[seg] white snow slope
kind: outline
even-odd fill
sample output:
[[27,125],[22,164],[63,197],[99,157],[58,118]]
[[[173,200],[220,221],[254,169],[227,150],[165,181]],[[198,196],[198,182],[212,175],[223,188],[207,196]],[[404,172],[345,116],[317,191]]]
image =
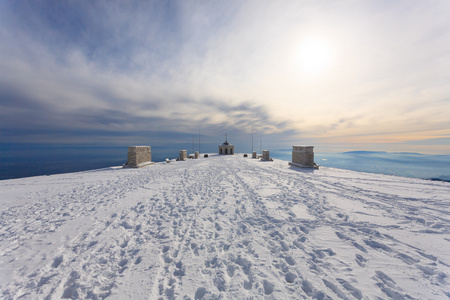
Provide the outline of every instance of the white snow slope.
[[107,169],[85,172],[0,181],[0,298],[9,299],[249,299],[450,299],[450,183],[355,172],[324,167],[315,171],[291,167],[284,161],[265,162],[238,156],[212,156],[183,162],[160,163],[141,169]]

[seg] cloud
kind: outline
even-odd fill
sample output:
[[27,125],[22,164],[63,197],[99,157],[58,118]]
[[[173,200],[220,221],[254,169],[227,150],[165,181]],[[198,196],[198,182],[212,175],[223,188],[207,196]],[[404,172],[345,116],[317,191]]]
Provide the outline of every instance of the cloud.
[[[211,139],[221,131],[235,132],[244,141],[254,125],[254,129],[274,139],[273,144],[311,139],[323,142],[358,144],[372,137],[393,143],[436,137],[445,133],[450,126],[446,112],[450,110],[448,79],[450,40],[446,12],[449,5],[445,0],[428,3],[419,1],[379,2],[375,3],[282,1],[262,4],[256,1],[205,2],[201,1],[132,1],[125,4],[119,1],[75,2],[28,2],[4,1],[0,8],[0,124],[3,137],[17,141],[28,139],[39,129],[42,140],[60,141],[62,136],[53,129],[63,130],[77,140],[90,140],[94,137],[86,132],[95,132],[98,140],[107,141],[113,132],[120,136],[133,136],[137,139],[150,135],[165,140],[157,132],[165,132],[167,140],[197,131],[199,124]],[[322,74],[314,75],[302,73],[298,58],[300,46],[311,37],[323,38],[330,45],[334,60]]]
[[416,140],[408,141],[404,142],[407,144],[414,145],[443,145],[450,146],[450,137],[442,137],[440,138],[433,138],[422,140]]

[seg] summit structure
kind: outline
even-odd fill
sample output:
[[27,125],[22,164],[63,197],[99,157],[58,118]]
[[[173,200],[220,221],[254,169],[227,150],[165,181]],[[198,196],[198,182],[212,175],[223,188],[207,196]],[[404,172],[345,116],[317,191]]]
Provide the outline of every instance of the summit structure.
[[222,144],[218,146],[219,148],[219,154],[230,155],[234,155],[234,145],[230,144],[227,139],[227,134],[224,136],[226,137],[226,141]]

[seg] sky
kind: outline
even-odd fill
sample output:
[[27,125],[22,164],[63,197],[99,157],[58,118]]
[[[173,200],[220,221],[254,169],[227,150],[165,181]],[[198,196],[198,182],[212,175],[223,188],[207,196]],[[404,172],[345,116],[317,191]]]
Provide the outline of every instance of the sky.
[[199,134],[203,143],[216,144],[223,141],[227,132],[229,141],[244,151],[249,151],[253,127],[255,148],[279,149],[284,149],[294,145],[313,145],[318,152],[336,152],[356,150],[402,151],[435,154],[450,154],[450,0],[367,1],[115,1],[5,1],[0,3],[0,143],[11,143],[114,145],[159,145],[189,142]]

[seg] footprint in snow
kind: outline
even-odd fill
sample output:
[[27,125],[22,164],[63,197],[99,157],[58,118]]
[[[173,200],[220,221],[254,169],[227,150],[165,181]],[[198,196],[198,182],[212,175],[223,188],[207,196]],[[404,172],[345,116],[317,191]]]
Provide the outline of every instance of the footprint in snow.
[[350,240],[350,238],[345,235],[341,233],[336,231],[335,233],[338,237],[339,238],[342,240]]
[[48,283],[49,280],[53,277],[59,275],[57,274],[51,274],[53,275],[45,276],[41,277],[36,287],[40,287]]
[[56,257],[53,262],[51,267],[53,268],[57,268],[62,262],[63,261],[63,257],[62,255],[57,257]]
[[356,242],[353,241],[352,244],[354,247],[361,251],[365,253],[368,253],[368,251],[361,245]]
[[379,242],[372,240],[364,240],[365,243],[369,246],[373,248],[378,250],[379,249],[383,250],[387,252],[392,252],[392,249],[388,246]]
[[224,244],[223,246],[223,250],[226,251],[228,251],[229,250],[231,245],[229,244]]
[[307,227],[300,225],[299,226],[300,230],[306,234],[309,234],[309,229]]
[[263,281],[263,286],[265,295],[269,295],[273,293],[274,288],[274,284],[266,280]]
[[364,268],[366,265],[367,259],[363,257],[363,256],[359,254],[355,254],[356,258],[356,262],[357,262],[359,266]]
[[356,299],[361,300],[363,296],[362,295],[361,291],[353,286],[349,283],[343,279],[337,278],[336,280],[348,291],[353,295]]
[[142,262],[142,257],[140,256],[138,257],[137,258],[134,263],[136,265],[137,265]]
[[322,259],[326,257],[325,253],[329,255],[329,256],[333,256],[337,254],[330,248],[327,249],[323,249],[313,250],[313,251],[316,255],[317,258]]
[[229,277],[233,277],[234,275],[234,273],[237,268],[234,264],[229,264],[227,267],[227,273]]
[[410,265],[414,264],[419,262],[419,260],[415,259],[412,257],[402,253],[399,253],[395,256],[397,257],[407,264]]
[[299,249],[304,250],[305,250],[304,246],[301,244],[304,243],[306,241],[306,237],[304,236],[302,237],[297,239],[293,241],[293,245]]
[[322,279],[326,287],[327,287],[336,294],[339,298],[343,299],[347,299],[347,297],[345,295],[336,285],[329,281],[325,279]]
[[425,252],[417,251],[420,255],[430,260],[435,261],[437,260],[437,257],[429,254],[423,253]]
[[252,288],[253,283],[251,279],[247,280],[249,281],[245,280],[244,279],[244,284],[243,282],[244,289],[249,290],[253,289]]
[[285,259],[288,264],[292,266],[296,264],[295,260],[290,256],[286,256]]
[[417,265],[415,266],[420,270],[426,275],[434,275],[436,274],[436,270],[432,268],[427,266]]
[[128,240],[125,240],[121,245],[120,243],[120,247],[123,248],[127,247],[128,245]]
[[226,291],[226,282],[225,280],[223,271],[218,271],[213,281],[214,284],[219,291],[222,292]]
[[123,259],[119,261],[118,264],[121,268],[122,267],[124,266],[128,263],[128,259]]
[[207,291],[206,288],[202,287],[198,288],[195,294],[195,298],[193,299],[198,300],[204,299],[203,298]]
[[296,278],[297,278],[297,275],[293,273],[289,272],[287,274],[286,272],[285,278],[286,282],[290,283],[294,283]]

